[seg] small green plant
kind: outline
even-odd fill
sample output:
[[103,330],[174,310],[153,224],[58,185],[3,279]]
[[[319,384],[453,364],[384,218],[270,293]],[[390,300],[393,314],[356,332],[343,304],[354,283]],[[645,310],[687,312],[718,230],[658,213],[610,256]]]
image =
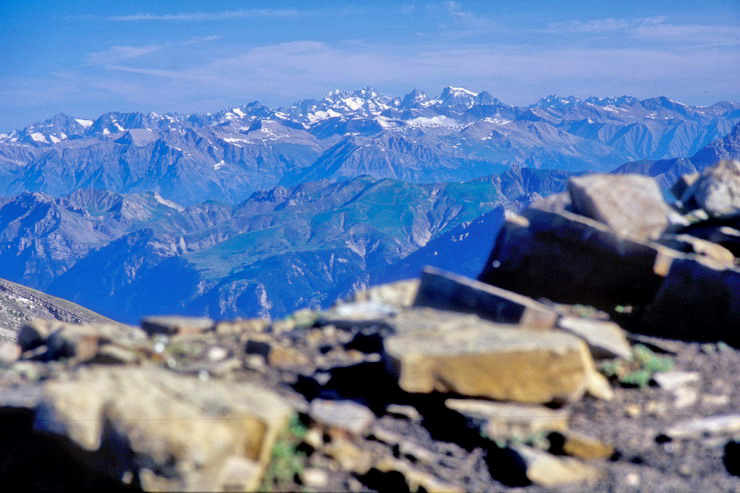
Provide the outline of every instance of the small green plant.
[[654,374],[658,372],[667,371],[673,368],[673,361],[668,357],[660,356],[656,354],[646,346],[639,344],[633,347],[633,356],[628,360],[615,360],[602,363],[600,367],[601,372],[608,377],[617,379],[623,385],[644,388],[648,386]]
[[259,491],[281,491],[294,482],[294,478],[303,472],[303,464],[305,460],[305,454],[297,449],[308,431],[295,413],[286,428],[277,439],[273,447],[270,461],[267,467]]

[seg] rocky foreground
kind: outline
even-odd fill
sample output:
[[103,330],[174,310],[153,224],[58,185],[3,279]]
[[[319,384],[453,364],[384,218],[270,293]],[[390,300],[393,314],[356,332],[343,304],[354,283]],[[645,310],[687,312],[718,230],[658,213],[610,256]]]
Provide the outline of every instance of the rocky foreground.
[[285,319],[216,321],[204,318],[150,317],[138,327],[101,323],[74,324],[57,320],[33,319],[0,345],[0,479],[13,490],[292,491],[735,491],[740,490],[740,397],[736,389],[740,316],[740,163],[727,160],[698,176],[683,176],[672,190],[680,200],[668,205],[653,179],[633,175],[572,177],[566,193],[552,196],[507,219],[479,281],[428,268],[419,279],[375,287],[322,312],[300,311]]

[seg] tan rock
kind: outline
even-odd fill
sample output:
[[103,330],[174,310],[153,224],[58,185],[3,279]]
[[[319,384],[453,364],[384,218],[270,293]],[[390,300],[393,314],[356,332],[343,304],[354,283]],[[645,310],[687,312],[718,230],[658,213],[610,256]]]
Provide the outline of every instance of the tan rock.
[[482,397],[531,403],[543,403],[555,400],[578,400],[586,390],[595,371],[589,351],[584,342],[572,335],[555,332],[539,332],[516,329],[486,321],[471,315],[460,315],[428,309],[415,309],[396,320],[397,334],[384,339],[385,349],[397,369],[400,387],[408,392],[427,393],[434,391],[453,392],[472,397]]
[[19,345],[13,342],[0,340],[0,365],[9,365],[15,362],[20,358],[21,354],[21,349]]
[[361,449],[350,440],[335,434],[329,443],[324,445],[322,451],[337,461],[344,470],[353,472],[357,474],[364,474],[368,472],[372,465],[372,457]]
[[153,316],[142,319],[142,328],[149,334],[161,334],[171,336],[179,335],[196,334],[212,330],[214,327],[214,321],[208,318],[202,317],[187,317],[175,315],[164,315],[160,316]]
[[607,459],[614,454],[614,447],[594,438],[576,433],[570,432],[565,435],[565,441],[563,445],[563,451],[568,455],[582,459],[589,460],[602,460]]
[[293,368],[309,364],[310,362],[309,358],[300,352],[290,347],[277,345],[272,345],[267,356],[267,361],[270,366],[277,368]]
[[237,335],[255,333],[262,333],[266,331],[269,326],[269,321],[262,319],[236,319],[238,320],[226,321],[220,321],[216,323],[215,328],[216,333],[220,335]]
[[564,485],[585,482],[590,483],[598,481],[599,473],[597,469],[580,461],[571,458],[557,457],[542,451],[526,446],[511,447],[519,456],[525,465],[527,478],[534,483],[547,488],[552,488]]
[[559,431],[563,432],[567,430],[569,414],[566,409],[552,409],[542,406],[527,405],[471,399],[446,399],[445,406],[473,420],[484,422],[483,429],[489,437],[500,437],[521,436],[533,433],[548,431]]
[[632,353],[630,345],[626,338],[624,331],[615,323],[609,321],[571,317],[563,317],[558,320],[557,327],[581,338],[587,343],[594,359],[613,358],[617,357],[626,359],[630,358]]
[[360,291],[354,294],[351,300],[357,302],[370,301],[389,305],[401,308],[410,307],[415,299],[419,284],[419,279],[409,279],[371,287],[363,291]]
[[44,387],[34,426],[39,430],[65,436],[84,449],[95,452],[94,456],[105,462],[104,472],[118,478],[126,474],[137,476],[144,490],[220,490],[233,483],[255,487],[267,462],[276,436],[287,422],[292,409],[280,398],[271,392],[247,383],[232,384],[216,381],[203,381],[158,369],[99,367],[94,369],[85,368],[63,380],[48,382]]
[[528,297],[439,269],[431,267],[424,267],[417,296],[414,302],[414,306],[473,313],[483,318],[496,322],[514,324],[533,330],[545,330],[553,327],[558,317],[557,313],[551,308]]

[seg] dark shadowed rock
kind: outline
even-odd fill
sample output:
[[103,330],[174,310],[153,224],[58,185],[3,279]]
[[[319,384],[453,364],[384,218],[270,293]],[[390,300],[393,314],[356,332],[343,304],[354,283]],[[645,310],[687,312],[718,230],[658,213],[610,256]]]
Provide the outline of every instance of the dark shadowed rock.
[[529,329],[551,329],[557,320],[557,313],[545,305],[527,297],[471,279],[427,266],[422,274],[420,287],[414,305],[416,306],[471,313],[475,313],[481,317],[496,322],[518,324]]
[[709,341],[722,341],[735,346],[740,345],[740,335],[738,323],[740,319],[740,270],[715,264],[696,258],[685,258],[673,262],[668,275],[644,317],[643,329],[652,334],[677,339]]
[[570,178],[568,182],[568,189],[572,203],[573,212],[601,222],[617,233],[640,238],[655,237],[665,230],[669,223],[670,210],[663,200],[661,190],[653,178],[637,175],[612,175],[594,174]]
[[609,309],[619,304],[645,304],[652,300],[669,268],[671,259],[680,254],[660,245],[618,235],[601,223],[567,211],[551,212],[532,207],[519,216],[508,218],[498,238],[479,280],[535,298],[544,297],[556,302],[587,304]]

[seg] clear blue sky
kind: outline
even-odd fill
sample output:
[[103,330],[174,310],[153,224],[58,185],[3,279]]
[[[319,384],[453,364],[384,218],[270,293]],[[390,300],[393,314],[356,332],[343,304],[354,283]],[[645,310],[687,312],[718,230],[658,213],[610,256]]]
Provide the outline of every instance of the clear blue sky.
[[740,0],[516,1],[399,2],[289,1],[80,1],[2,0],[0,10],[0,132],[48,118],[58,112],[93,118],[106,111],[206,112],[255,100],[272,105],[288,104],[300,98],[321,97],[332,88],[354,89],[368,85],[390,95],[401,95],[416,87],[436,95],[447,84],[488,91],[509,104],[527,104],[549,94],[585,96],[632,95],[642,98],[663,95],[694,105],[740,99]]

